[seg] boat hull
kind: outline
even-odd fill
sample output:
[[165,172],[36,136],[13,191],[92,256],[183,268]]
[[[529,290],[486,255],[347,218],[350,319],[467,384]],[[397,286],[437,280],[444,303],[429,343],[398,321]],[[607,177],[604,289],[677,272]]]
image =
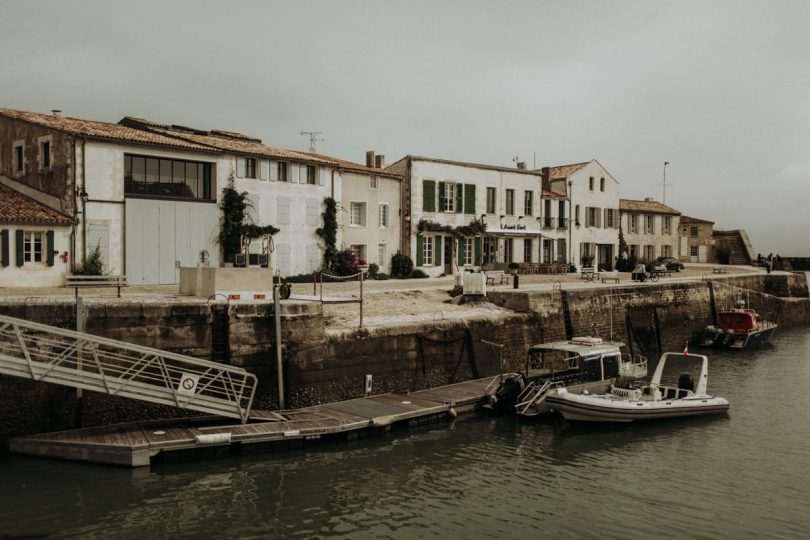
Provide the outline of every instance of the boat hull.
[[566,394],[555,396],[549,396],[546,401],[549,408],[560,413],[566,420],[597,422],[616,422],[625,423],[638,421],[695,416],[726,413],[729,408],[728,402],[723,398],[703,397],[653,401],[634,401],[612,400],[597,397]]
[[730,334],[723,331],[711,331],[707,330],[704,334],[701,341],[701,346],[706,347],[716,347],[736,349],[741,349],[769,342],[776,331],[776,325],[762,330],[748,332],[740,334]]

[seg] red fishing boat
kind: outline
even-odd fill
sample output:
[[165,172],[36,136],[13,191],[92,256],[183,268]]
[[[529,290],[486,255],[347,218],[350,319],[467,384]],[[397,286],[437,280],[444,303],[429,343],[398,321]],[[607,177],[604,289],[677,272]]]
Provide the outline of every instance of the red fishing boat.
[[735,308],[719,312],[717,318],[717,324],[708,326],[704,332],[701,343],[702,346],[716,346],[741,349],[762,343],[769,342],[777,327],[776,323],[760,319],[759,315],[755,310],[748,308],[743,300],[739,300]]

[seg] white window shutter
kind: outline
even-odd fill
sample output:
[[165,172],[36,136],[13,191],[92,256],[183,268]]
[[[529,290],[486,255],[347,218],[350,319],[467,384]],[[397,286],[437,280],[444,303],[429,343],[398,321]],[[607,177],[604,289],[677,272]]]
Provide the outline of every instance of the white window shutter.
[[237,178],[244,178],[246,173],[246,161],[244,157],[237,157],[237,161],[236,174]]
[[325,186],[327,181],[327,177],[328,171],[325,167],[321,167],[320,170],[320,178],[319,185],[321,186]]
[[270,181],[278,181],[278,163],[274,161],[270,161],[269,164],[269,177]]
[[267,181],[269,178],[269,164],[267,160],[262,159],[260,162],[260,180]]
[[291,183],[298,183],[299,181],[299,166],[296,164],[292,163],[288,165],[291,167]]

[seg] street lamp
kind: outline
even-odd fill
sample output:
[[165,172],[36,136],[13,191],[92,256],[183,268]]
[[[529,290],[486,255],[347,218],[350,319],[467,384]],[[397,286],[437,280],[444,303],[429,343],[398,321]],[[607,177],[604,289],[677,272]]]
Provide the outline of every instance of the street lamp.
[[569,209],[568,237],[569,266],[573,264],[573,255],[572,234],[572,230],[574,223],[572,208],[572,181],[568,179],[568,187]]

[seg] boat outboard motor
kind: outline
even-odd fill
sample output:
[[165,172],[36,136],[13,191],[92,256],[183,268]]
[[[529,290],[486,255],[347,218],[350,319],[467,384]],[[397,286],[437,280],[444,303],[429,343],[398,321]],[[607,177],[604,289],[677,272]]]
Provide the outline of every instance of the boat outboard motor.
[[679,376],[678,381],[678,390],[688,390],[694,392],[694,381],[692,376],[688,373],[684,373]]
[[513,412],[519,396],[523,391],[525,387],[523,377],[519,374],[510,374],[505,376],[497,389],[491,401],[494,411],[500,414]]

